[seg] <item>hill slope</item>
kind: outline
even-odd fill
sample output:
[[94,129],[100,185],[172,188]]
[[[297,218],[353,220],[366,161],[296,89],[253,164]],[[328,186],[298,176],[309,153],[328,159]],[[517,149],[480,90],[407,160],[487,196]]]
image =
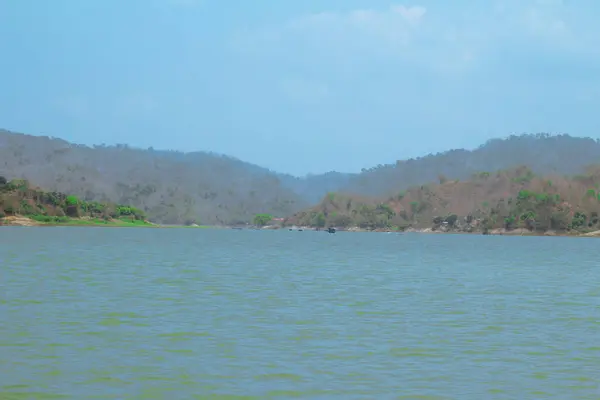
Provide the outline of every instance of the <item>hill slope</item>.
[[308,205],[301,197],[288,188],[284,187],[276,175],[265,169],[228,157],[207,153],[188,153],[134,149],[124,145],[107,147],[103,146],[90,147],[72,144],[62,140],[0,131],[0,174],[12,179],[17,178],[28,179],[52,191],[72,193],[87,201],[109,201],[121,204],[131,204],[145,211],[151,220],[162,223],[181,223],[200,222],[209,224],[230,223],[250,221],[256,213],[267,212],[276,215],[286,215]]
[[326,193],[339,191],[348,185],[357,174],[333,172],[329,172],[322,174],[310,175],[303,177],[296,177],[285,174],[277,174],[283,186],[288,188],[298,194],[302,199],[311,204],[315,204],[319,202]]
[[228,224],[251,221],[256,213],[267,213],[277,216],[289,215],[316,203],[329,192],[341,192],[364,196],[392,196],[410,187],[447,180],[466,179],[477,172],[508,169],[517,165],[528,165],[537,174],[576,174],[584,171],[586,165],[597,163],[600,158],[600,143],[588,138],[577,138],[566,135],[552,136],[544,134],[515,136],[492,140],[472,151],[460,149],[375,167],[356,174],[330,173],[300,177],[282,174],[230,157],[204,152],[185,153],[181,152],[134,149],[125,145],[89,147],[70,143],[63,140],[19,134],[0,130],[0,174],[12,178],[28,179],[50,190],[72,193],[87,201],[106,201],[131,204],[144,210],[152,220],[161,223],[183,223]]
[[441,179],[468,179],[475,173],[483,171],[495,171],[507,169],[526,164],[537,174],[549,174],[572,175],[585,172],[586,166],[600,162],[600,142],[589,138],[581,138],[562,135],[535,134],[532,135],[511,136],[505,139],[497,139],[491,140],[474,150],[457,149],[433,155],[401,161],[391,165],[381,165],[364,171],[359,175],[351,177],[350,182],[342,187],[340,191],[363,195],[382,196],[395,194],[410,187],[427,183],[437,182]]
[[65,223],[70,224],[89,224],[127,226],[138,226],[149,225],[143,211],[131,206],[106,203],[82,201],[75,196],[57,192],[48,192],[30,185],[27,180],[15,180],[9,181],[4,177],[0,175],[0,226],[7,219],[25,216],[38,223],[55,224]]
[[570,178],[556,175],[543,177],[537,176],[527,166],[493,173],[484,172],[474,175],[470,181],[448,181],[443,183],[414,187],[393,197],[385,198],[364,198],[348,195],[331,193],[317,206],[289,217],[286,221],[286,225],[357,227],[368,229],[405,229],[409,227],[420,228],[472,230],[508,229],[521,228],[540,231],[589,230],[600,229],[600,167],[590,167],[586,174]]

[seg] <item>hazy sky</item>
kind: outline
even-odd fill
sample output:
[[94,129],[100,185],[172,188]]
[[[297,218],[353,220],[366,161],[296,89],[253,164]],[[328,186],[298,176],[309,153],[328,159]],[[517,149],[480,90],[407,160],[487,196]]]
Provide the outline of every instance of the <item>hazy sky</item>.
[[281,171],[299,174],[329,170],[356,171],[364,167],[458,147],[474,147],[493,137],[525,132],[567,132],[577,136],[600,136],[600,3],[596,0],[416,0],[410,3],[369,0],[125,0],[0,0],[0,127],[27,133],[54,136],[81,143],[127,143],[136,146],[187,150],[208,150],[228,154]]

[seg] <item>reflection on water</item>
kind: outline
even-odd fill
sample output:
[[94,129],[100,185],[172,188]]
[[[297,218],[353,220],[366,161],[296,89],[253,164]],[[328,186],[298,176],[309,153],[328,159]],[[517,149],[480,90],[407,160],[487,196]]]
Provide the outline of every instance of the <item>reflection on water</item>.
[[165,399],[263,399],[267,398],[346,399],[600,399],[600,270],[596,255],[597,239],[382,234],[173,229],[9,228],[0,228],[0,399]]

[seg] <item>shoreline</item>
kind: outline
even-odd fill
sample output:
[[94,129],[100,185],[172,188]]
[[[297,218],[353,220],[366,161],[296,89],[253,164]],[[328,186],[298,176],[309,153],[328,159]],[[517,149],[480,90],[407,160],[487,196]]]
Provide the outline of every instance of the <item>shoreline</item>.
[[[131,222],[123,220],[114,220],[102,221],[89,218],[74,218],[64,222],[40,222],[26,216],[17,215],[0,218],[0,228],[5,226],[36,227],[58,227],[137,228],[172,229],[219,229],[242,230],[278,230],[301,231],[319,231],[326,232],[326,230],[312,227],[286,226],[245,227],[235,226],[191,225],[159,224],[148,221],[139,221]],[[566,237],[600,237],[600,230],[588,232],[566,231],[531,231],[521,228],[512,230],[500,229],[494,229],[485,234],[481,231],[465,231],[449,230],[445,231],[428,228],[409,228],[404,230],[378,229],[373,230],[356,227],[335,229],[339,232],[360,233],[394,233],[401,234],[408,233],[427,234],[505,236]]]
[[152,228],[157,226],[149,221],[130,221],[115,219],[105,221],[91,218],[70,218],[67,220],[59,222],[51,222],[39,221],[33,218],[21,215],[14,215],[0,218],[0,227],[6,226],[37,227],[53,227],[58,226],[81,227],[145,227]]
[[[355,227],[336,229],[337,232],[362,233],[395,233],[399,234],[410,233],[422,234],[463,235],[503,236],[519,236],[542,237],[600,237],[600,230],[587,232],[571,231],[556,231],[552,230],[544,231],[530,231],[526,229],[520,228],[508,230],[502,228],[492,229],[487,234],[480,230],[468,232],[469,231],[450,230],[446,231],[438,230],[434,230],[431,228],[409,228],[405,230],[381,229],[375,229],[373,230]],[[310,231],[318,231],[316,227],[296,227],[264,227],[261,229],[270,230]],[[325,228],[320,230],[326,232]]]
[[16,227],[78,227],[101,228],[151,228],[155,229],[162,228],[172,228],[201,229],[214,228],[210,226],[194,225],[189,226],[183,225],[164,225],[153,223],[149,221],[131,221],[116,219],[105,221],[97,219],[87,218],[72,218],[63,222],[42,222],[26,216],[20,215],[15,215],[0,218],[0,228],[9,226]]

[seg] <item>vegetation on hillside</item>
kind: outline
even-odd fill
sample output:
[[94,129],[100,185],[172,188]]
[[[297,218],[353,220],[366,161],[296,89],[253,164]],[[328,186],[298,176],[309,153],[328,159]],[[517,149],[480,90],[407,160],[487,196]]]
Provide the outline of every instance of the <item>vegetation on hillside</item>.
[[308,210],[300,212],[287,219],[284,224],[320,227],[332,226],[340,228],[357,227],[365,229],[387,229],[428,228],[446,231],[488,232],[494,229],[512,230],[520,228],[532,231],[594,231],[600,229],[600,167],[590,167],[585,174],[572,177],[554,176],[536,176],[529,167],[521,167],[492,173],[488,172],[475,173],[469,181],[440,179],[441,183],[414,187],[387,198],[369,198],[333,193],[326,196],[319,205]]
[[399,160],[393,164],[380,165],[364,170],[361,174],[352,177],[346,185],[333,191],[380,197],[392,195],[409,188],[432,182],[439,182],[439,178],[450,180],[467,180],[480,171],[496,171],[509,169],[521,165],[527,165],[536,175],[574,175],[584,173],[586,166],[597,163],[600,158],[600,140],[574,137],[565,134],[555,135],[541,134],[513,135],[505,139],[493,139],[473,150],[457,149],[407,160]]
[[253,220],[254,225],[261,227],[266,225],[271,221],[273,220],[273,216],[270,215],[270,214],[266,214],[262,213],[264,214],[256,214]]
[[46,224],[71,224],[80,225],[84,224],[113,225],[149,225],[143,211],[131,206],[106,203],[84,201],[73,195],[69,195],[59,192],[48,192],[31,186],[28,181],[18,179],[9,181],[4,177],[0,176],[0,218],[15,216],[25,216],[39,223]]
[[[506,170],[516,165],[528,165],[536,175],[572,175],[584,172],[584,167],[600,160],[600,142],[587,138],[577,138],[566,135],[551,136],[546,134],[512,136],[506,139],[494,139],[474,150],[459,149],[365,169],[359,174],[330,173],[300,177],[281,174],[234,158],[206,152],[182,153],[184,152],[135,149],[125,145],[91,147],[73,144],[59,139],[26,135],[0,130],[0,174],[12,179],[27,179],[51,191],[71,193],[86,202],[130,204],[144,211],[151,220],[165,224],[194,224],[229,225],[252,223],[255,215],[263,213],[278,217],[290,215],[316,203],[330,192],[351,193],[358,196],[385,197],[432,182],[447,183],[457,179],[466,180],[480,171]],[[377,211],[383,219],[386,212]],[[370,206],[372,200],[365,200]]]
[[12,179],[27,179],[51,191],[71,193],[86,202],[130,204],[145,212],[152,221],[165,224],[201,224],[222,225],[251,222],[256,213],[267,213],[277,216],[284,216],[310,205],[298,195],[283,185],[277,175],[265,169],[229,157],[207,153],[183,153],[179,152],[135,149],[125,145],[88,147],[74,144],[58,139],[17,134],[0,130],[0,174]]

